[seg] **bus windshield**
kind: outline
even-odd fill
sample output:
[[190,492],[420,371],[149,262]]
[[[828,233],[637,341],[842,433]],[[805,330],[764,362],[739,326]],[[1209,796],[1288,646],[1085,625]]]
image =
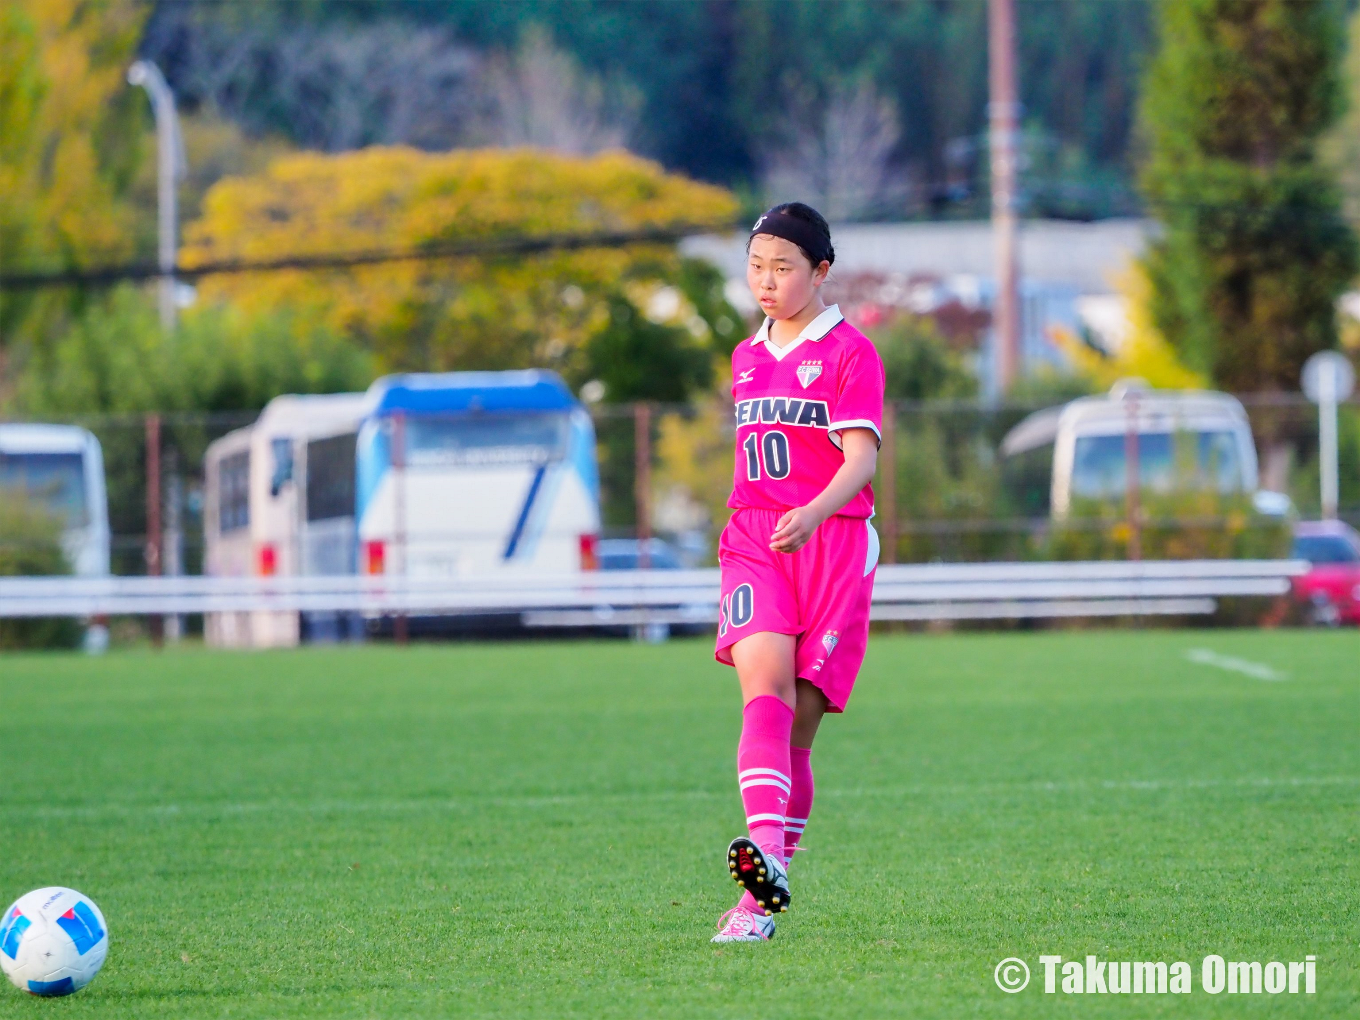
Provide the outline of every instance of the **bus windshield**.
[[84,527],[89,521],[84,471],[84,459],[81,453],[0,453],[0,489],[17,490],[59,518],[67,528]]
[[[1153,492],[1164,493],[1179,490],[1210,490],[1225,494],[1243,490],[1244,483],[1236,436],[1227,430],[1210,432],[1140,433],[1137,439],[1140,487]],[[1075,444],[1071,489],[1072,495],[1081,498],[1098,499],[1122,496],[1126,489],[1125,434],[1079,437]]]
[[406,421],[407,462],[413,467],[542,465],[560,459],[564,454],[569,423],[566,415],[558,413],[533,413],[529,414],[464,416],[441,418],[412,417]]

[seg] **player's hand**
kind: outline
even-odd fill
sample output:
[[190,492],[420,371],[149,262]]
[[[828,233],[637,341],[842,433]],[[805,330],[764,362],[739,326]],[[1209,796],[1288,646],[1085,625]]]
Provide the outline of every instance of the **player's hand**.
[[809,506],[804,506],[787,511],[779,520],[775,532],[771,535],[770,548],[774,551],[785,553],[794,553],[805,545],[824,518]]

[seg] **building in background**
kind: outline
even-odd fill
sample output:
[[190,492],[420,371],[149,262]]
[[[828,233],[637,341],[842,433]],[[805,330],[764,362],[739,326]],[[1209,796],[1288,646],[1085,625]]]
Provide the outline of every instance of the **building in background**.
[[[856,307],[865,301],[936,318],[948,334],[950,321],[970,320],[977,333],[976,362],[982,393],[996,396],[990,310],[995,292],[993,230],[988,222],[853,224],[832,227],[837,256],[831,283],[847,314],[864,322]],[[1067,357],[1052,335],[1059,327],[1112,354],[1128,330],[1124,299],[1115,290],[1120,276],[1142,252],[1155,225],[1146,220],[1114,219],[1090,223],[1037,220],[1022,223],[1020,237],[1023,360],[1026,371],[1041,366],[1068,367]],[[709,236],[691,238],[682,244],[683,253],[712,261],[727,277],[726,297],[738,308],[754,316],[756,308],[745,282],[745,236]]]

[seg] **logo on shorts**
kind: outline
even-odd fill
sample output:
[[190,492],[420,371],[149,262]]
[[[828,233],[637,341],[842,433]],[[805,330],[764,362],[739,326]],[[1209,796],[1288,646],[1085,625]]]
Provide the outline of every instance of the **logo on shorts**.
[[822,372],[822,363],[819,361],[805,361],[801,363],[796,372],[798,378],[803,388],[807,388],[813,381],[819,377]]
[[826,651],[828,656],[830,655],[838,643],[839,639],[838,631],[827,631],[822,638],[822,643]]

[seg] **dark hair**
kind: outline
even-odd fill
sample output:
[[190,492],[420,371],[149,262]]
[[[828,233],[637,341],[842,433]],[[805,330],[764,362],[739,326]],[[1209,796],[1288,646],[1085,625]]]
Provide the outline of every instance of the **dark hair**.
[[[759,219],[748,240],[746,248],[749,253],[751,239],[758,233],[773,232],[774,236],[782,236],[794,243],[815,269],[823,260],[834,265],[835,251],[831,242],[830,229],[826,219],[816,210],[802,202],[789,202],[773,206]],[[781,218],[797,220],[800,229],[793,231],[768,231],[760,228],[768,221],[776,222]],[[795,233],[796,237],[786,237],[787,233]]]

